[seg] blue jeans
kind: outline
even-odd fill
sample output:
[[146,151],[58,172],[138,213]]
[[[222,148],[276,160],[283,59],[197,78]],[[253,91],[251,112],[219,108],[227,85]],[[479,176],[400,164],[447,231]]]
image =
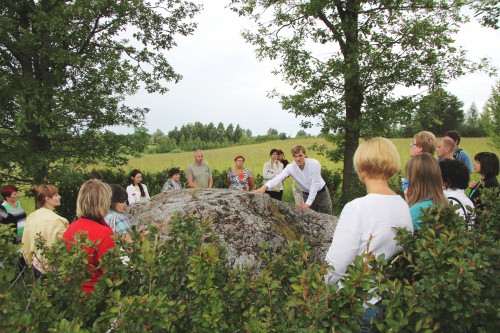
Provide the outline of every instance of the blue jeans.
[[366,309],[366,311],[362,319],[361,328],[360,332],[365,333],[377,333],[378,331],[375,326],[376,325],[371,325],[370,320],[373,318],[375,318],[382,313],[382,308],[378,306],[377,307],[376,304],[374,309],[370,308]]

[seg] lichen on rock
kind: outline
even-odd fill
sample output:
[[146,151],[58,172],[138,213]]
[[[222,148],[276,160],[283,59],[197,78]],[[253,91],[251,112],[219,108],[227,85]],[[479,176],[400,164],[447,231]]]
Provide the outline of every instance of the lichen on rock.
[[236,266],[252,263],[258,256],[262,244],[266,243],[271,254],[279,253],[283,245],[288,241],[303,238],[311,245],[312,250],[311,257],[315,260],[319,261],[323,260],[330,244],[338,219],[330,215],[318,213],[309,209],[303,212],[299,211],[296,206],[272,199],[268,195],[224,189],[186,189],[158,194],[148,202],[134,205],[128,208],[128,212],[132,225],[137,226],[139,230],[145,230],[151,223],[158,229],[160,239],[167,242],[170,237],[168,225],[175,215],[184,216],[193,215],[197,218],[210,220],[214,232],[220,239],[221,243],[226,249],[229,262]]

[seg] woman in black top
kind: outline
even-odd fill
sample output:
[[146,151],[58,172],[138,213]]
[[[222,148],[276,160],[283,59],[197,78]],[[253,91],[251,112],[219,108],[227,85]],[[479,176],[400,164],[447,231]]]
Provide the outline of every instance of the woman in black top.
[[469,197],[474,203],[476,207],[481,205],[480,197],[481,193],[484,188],[500,188],[500,186],[497,177],[499,173],[499,159],[497,155],[491,152],[481,152],[476,154],[474,158],[474,170],[481,175],[481,179],[478,183],[474,181],[469,184],[471,191]]

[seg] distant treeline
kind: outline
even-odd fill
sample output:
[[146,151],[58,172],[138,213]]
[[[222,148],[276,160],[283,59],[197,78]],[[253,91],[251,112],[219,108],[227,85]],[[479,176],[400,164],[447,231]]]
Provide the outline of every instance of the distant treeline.
[[[200,122],[185,124],[179,130],[177,127],[165,134],[159,129],[154,132],[151,136],[151,142],[153,146],[149,151],[153,153],[163,153],[181,151],[190,151],[196,149],[211,149],[227,147],[231,146],[258,143],[274,140],[284,140],[291,137],[284,133],[270,127],[266,135],[252,136],[251,130],[242,128],[239,124],[235,126],[230,123],[226,128],[221,121],[216,127],[212,122],[207,125],[205,125]],[[304,130],[300,130],[295,137],[305,137],[309,136]]]

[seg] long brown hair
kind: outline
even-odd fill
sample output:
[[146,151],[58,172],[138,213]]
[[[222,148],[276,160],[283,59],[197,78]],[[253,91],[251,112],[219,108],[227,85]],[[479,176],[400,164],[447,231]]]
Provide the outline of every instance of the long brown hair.
[[413,157],[407,162],[405,170],[406,176],[409,182],[407,197],[409,206],[411,206],[419,202],[431,199],[435,205],[440,204],[446,204],[446,199],[443,192],[443,183],[439,165],[435,158],[430,153],[423,153]]

